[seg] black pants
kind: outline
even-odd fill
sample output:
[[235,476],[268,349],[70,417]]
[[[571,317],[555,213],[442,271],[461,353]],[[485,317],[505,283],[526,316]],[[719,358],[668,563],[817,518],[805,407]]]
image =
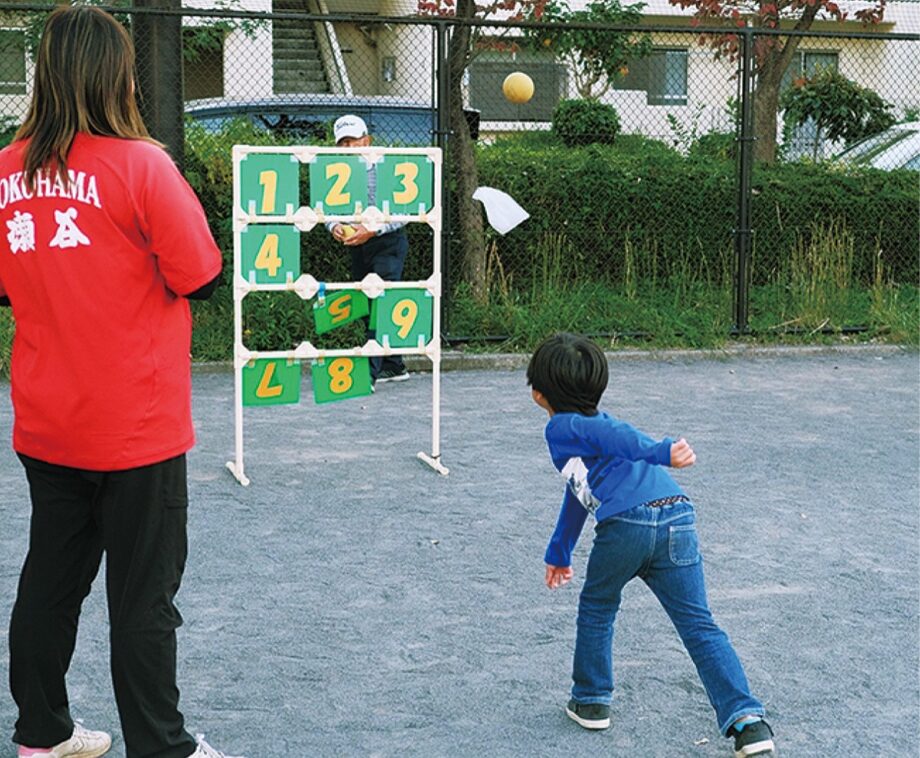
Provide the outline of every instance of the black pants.
[[[365,243],[352,248],[351,273],[354,281],[359,281],[370,273],[376,273],[385,281],[401,281],[405,258],[408,250],[408,241],[405,231],[401,229],[387,234],[372,238]],[[375,380],[383,370],[402,371],[405,366],[401,355],[385,356],[375,356],[370,359],[371,376]],[[366,329],[366,339],[376,338],[373,330]]]
[[81,606],[97,573],[103,553],[106,557],[106,587],[110,621],[112,678],[128,758],[185,758],[196,750],[195,740],[185,731],[176,682],[176,630],[183,621],[172,601],[180,585],[187,553],[187,491],[185,455],[156,464],[117,472],[95,472],[54,465],[20,455],[28,479],[32,503],[29,550],[21,575],[10,627],[10,685],[19,710],[14,742],[33,747],[49,747],[69,738],[73,730],[65,681],[74,648]]

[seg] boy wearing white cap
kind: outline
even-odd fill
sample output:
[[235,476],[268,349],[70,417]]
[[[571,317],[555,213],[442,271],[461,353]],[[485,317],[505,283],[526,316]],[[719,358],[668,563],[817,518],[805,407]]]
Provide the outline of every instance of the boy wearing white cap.
[[[402,277],[403,267],[408,248],[408,241],[404,227],[406,222],[392,222],[384,224],[378,231],[370,231],[361,224],[349,225],[336,222],[328,222],[325,227],[332,233],[333,237],[351,250],[351,273],[353,281],[360,281],[369,273],[375,273],[386,281],[399,281]],[[348,113],[335,121],[333,129],[337,147],[367,147],[373,143],[364,119]],[[404,381],[410,376],[401,357],[397,356],[375,357],[370,358],[372,382],[379,383],[391,381]],[[372,166],[368,173],[368,202],[373,205],[375,200],[376,180],[375,170]],[[373,330],[367,329],[368,339],[375,337]]]

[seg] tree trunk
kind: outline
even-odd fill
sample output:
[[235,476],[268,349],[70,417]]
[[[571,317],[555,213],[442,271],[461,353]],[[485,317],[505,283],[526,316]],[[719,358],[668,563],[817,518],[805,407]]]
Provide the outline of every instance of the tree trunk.
[[[757,82],[754,92],[754,160],[773,164],[776,158],[777,142],[777,120],[779,112],[780,90],[784,74],[788,68],[798,47],[801,37],[789,36],[781,47],[769,49],[760,56],[757,68]],[[795,27],[796,31],[805,31],[810,28],[820,7],[820,3],[816,2],[807,6]]]
[[[455,194],[454,219],[459,229],[459,235],[463,280],[470,286],[473,297],[482,304],[488,299],[486,247],[481,206],[471,198],[479,183],[473,142],[463,110],[462,80],[470,58],[471,27],[458,26],[453,29],[447,53],[449,76],[449,117],[451,133],[448,144],[447,157],[448,177]],[[458,0],[456,15],[460,18],[472,18],[475,11],[475,0]]]

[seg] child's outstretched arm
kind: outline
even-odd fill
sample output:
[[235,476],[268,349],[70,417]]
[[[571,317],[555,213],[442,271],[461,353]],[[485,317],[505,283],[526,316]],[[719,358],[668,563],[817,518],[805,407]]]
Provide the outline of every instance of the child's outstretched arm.
[[567,486],[556,526],[545,553],[544,560],[547,565],[545,582],[551,589],[562,585],[572,578],[571,555],[587,518],[588,512]]
[[682,468],[692,466],[696,461],[696,456],[693,450],[689,444],[685,439],[681,438],[672,444],[670,449],[671,467],[678,468]]

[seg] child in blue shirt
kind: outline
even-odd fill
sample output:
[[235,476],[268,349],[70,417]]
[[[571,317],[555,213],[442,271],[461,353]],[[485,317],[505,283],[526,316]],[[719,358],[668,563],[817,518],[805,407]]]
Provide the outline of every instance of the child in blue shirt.
[[545,583],[552,590],[572,580],[571,555],[589,512],[596,518],[596,532],[579,601],[571,699],[566,707],[567,716],[587,729],[607,729],[613,689],[612,650],[614,623],[625,583],[638,576],[649,586],[673,622],[698,671],[716,715],[721,734],[734,738],[736,758],[774,755],[772,731],[763,719],[764,706],[751,695],[743,668],[726,634],[716,624],[708,607],[692,502],[663,467],[683,468],[693,465],[697,457],[685,439],[655,441],[626,423],[596,409],[609,380],[606,357],[594,343],[576,334],[557,334],[540,344],[529,362],[527,377],[534,401],[550,414],[545,434],[552,462],[567,482],[557,525],[547,548]]

